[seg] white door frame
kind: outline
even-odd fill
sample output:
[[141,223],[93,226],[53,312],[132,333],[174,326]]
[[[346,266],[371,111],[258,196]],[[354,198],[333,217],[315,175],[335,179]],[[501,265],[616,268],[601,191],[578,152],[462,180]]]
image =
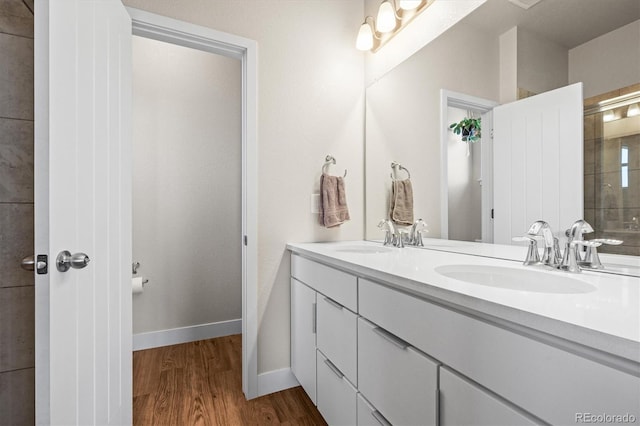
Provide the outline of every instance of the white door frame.
[[242,61],[242,238],[244,238],[242,254],[242,375],[243,391],[247,399],[258,397],[257,350],[258,335],[257,318],[257,298],[258,294],[257,275],[257,43],[252,40],[132,8],[127,8],[132,20],[132,31],[135,35],[235,58]]
[[[491,111],[494,107],[499,105],[497,102],[460,93],[448,90],[440,89],[440,131],[441,165],[440,203],[441,207],[441,219],[440,223],[441,231],[440,238],[448,240],[448,144],[449,128],[448,107],[452,107],[470,110],[483,114]],[[482,151],[482,176],[483,180],[482,199],[483,216],[482,225],[483,230],[482,237],[484,242],[485,234],[492,237],[493,233],[488,231],[490,224],[490,215],[485,207],[492,204],[493,183],[492,178],[492,160],[491,131],[492,123],[488,126],[483,122],[484,135],[482,141],[485,147]]]

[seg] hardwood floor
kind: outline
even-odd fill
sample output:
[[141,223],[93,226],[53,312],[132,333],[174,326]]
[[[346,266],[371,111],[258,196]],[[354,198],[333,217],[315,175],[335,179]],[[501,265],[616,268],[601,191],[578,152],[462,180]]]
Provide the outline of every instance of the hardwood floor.
[[241,334],[219,338],[133,352],[133,425],[326,425],[316,408],[301,387],[290,389],[247,401],[242,393],[241,372]]

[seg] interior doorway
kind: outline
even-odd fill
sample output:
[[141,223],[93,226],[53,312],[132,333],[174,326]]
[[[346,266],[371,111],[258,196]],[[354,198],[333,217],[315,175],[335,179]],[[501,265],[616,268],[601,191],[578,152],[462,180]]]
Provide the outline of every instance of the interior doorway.
[[249,399],[258,397],[257,372],[257,179],[257,48],[255,41],[135,9],[127,8],[132,20],[132,29],[133,35],[240,60],[241,66],[241,211],[242,215],[241,234],[236,237],[241,241],[242,307],[242,386],[245,397]]
[[[499,104],[493,101],[451,91],[441,89],[441,105],[440,109],[441,129],[441,225],[441,238],[483,242],[489,243],[493,242],[492,206],[493,202],[493,159],[492,136],[493,118],[492,109]],[[481,118],[482,136],[479,142],[463,144],[459,140],[459,136],[455,134],[457,141],[452,141],[452,133],[449,127],[451,123],[458,122],[465,117]]]

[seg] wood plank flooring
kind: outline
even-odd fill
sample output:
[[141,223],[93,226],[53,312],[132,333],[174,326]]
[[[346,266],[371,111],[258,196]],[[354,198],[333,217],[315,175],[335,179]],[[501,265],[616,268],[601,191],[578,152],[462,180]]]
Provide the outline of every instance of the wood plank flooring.
[[219,338],[133,352],[133,425],[326,425],[316,408],[301,387],[290,389],[247,401],[242,393],[241,358],[241,334]]

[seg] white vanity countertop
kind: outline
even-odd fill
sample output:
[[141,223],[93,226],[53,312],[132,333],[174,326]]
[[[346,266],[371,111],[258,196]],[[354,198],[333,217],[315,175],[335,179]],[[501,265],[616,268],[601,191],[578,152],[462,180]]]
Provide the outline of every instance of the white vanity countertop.
[[[411,248],[398,249],[391,247],[376,252],[375,248],[382,248],[381,243],[365,241],[349,241],[330,243],[298,243],[286,245],[292,252],[334,267],[350,271],[358,276],[376,281],[381,281],[410,293],[477,314],[508,321],[536,332],[540,332],[640,363],[640,278],[594,272],[575,274],[551,270],[546,273],[564,277],[568,280],[577,279],[592,285],[596,290],[586,293],[567,294],[525,291],[474,284],[447,277],[436,272],[434,268],[447,265],[488,265],[524,270],[548,271],[540,268],[525,267],[517,261],[489,258],[488,250],[496,254],[507,253],[515,247],[484,244],[484,254],[459,253]],[[461,242],[438,240],[441,244],[450,243],[454,245]]]

